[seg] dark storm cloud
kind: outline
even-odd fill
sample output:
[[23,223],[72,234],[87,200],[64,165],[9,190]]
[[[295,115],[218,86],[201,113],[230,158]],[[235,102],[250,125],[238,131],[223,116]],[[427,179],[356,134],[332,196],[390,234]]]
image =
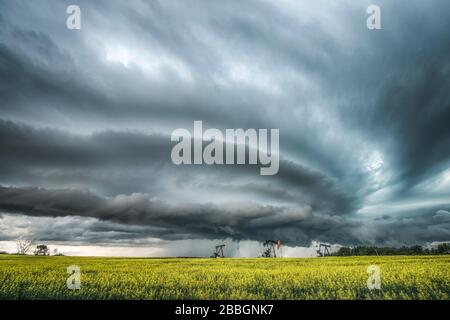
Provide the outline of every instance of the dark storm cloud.
[[[326,1],[193,1],[157,1],[105,2],[79,1],[82,11],[82,31],[70,31],[65,28],[65,9],[69,2],[40,2],[38,6],[25,1],[0,1],[0,184],[11,186],[2,188],[2,208],[19,214],[95,218],[127,227],[143,223],[146,227],[129,240],[152,235],[166,238],[225,237],[261,240],[270,237],[280,237],[293,244],[304,244],[313,239],[345,243],[409,243],[420,241],[443,240],[448,236],[446,215],[436,213],[448,210],[450,181],[450,128],[447,123],[450,116],[450,4],[447,0],[421,1],[381,1],[383,31],[368,31],[365,24],[368,1],[330,3]],[[205,126],[220,128],[280,128],[280,171],[276,177],[260,177],[255,166],[174,166],[170,160],[170,132],[179,127],[191,128],[193,120],[204,120]],[[241,203],[232,208],[222,208],[221,203]],[[12,188],[32,185],[44,188]],[[117,232],[125,241],[128,233]],[[123,199],[128,205],[118,204],[118,199]]]
[[365,243],[369,242],[373,244],[385,246],[400,246],[405,244],[420,243],[430,243],[436,241],[447,241],[450,237],[450,220],[448,216],[432,216],[433,209],[429,210],[422,210],[422,216],[416,216],[386,219],[378,223],[368,224],[358,230],[353,234],[355,238],[360,239],[359,243]]
[[[429,214],[424,214],[422,210],[418,216],[411,212],[409,216],[395,217],[384,216],[381,220],[365,223],[335,215],[314,213],[310,207],[294,208],[274,206],[262,206],[254,203],[216,204],[209,203],[197,204],[175,204],[153,198],[147,194],[120,195],[113,198],[103,198],[86,191],[68,190],[48,190],[40,188],[14,188],[0,187],[0,208],[3,212],[24,214],[35,217],[68,217],[61,230],[55,230],[49,233],[35,231],[37,237],[43,240],[62,240],[99,242],[110,241],[120,243],[127,239],[136,244],[143,243],[143,238],[154,237],[169,240],[192,239],[219,239],[252,240],[263,241],[267,238],[283,239],[285,245],[308,245],[312,241],[319,238],[323,241],[334,241],[343,244],[359,244],[370,243],[380,245],[400,245],[417,241],[423,242],[444,241],[450,236],[450,215],[448,211],[427,209],[433,215],[431,219]],[[85,227],[79,225],[79,217],[87,218]],[[92,218],[107,222],[107,224],[97,223]]]
[[[68,190],[48,190],[40,188],[14,188],[0,187],[0,211],[12,213],[23,213],[27,215],[38,217],[54,217],[77,216],[87,217],[126,225],[150,227],[142,235],[150,236],[173,240],[196,238],[209,238],[213,239],[230,237],[239,240],[251,239],[261,241],[268,237],[283,237],[285,244],[300,244],[307,245],[318,236],[328,240],[334,237],[350,240],[349,230],[358,223],[348,221],[342,217],[314,213],[310,207],[294,208],[258,205],[253,203],[219,204],[206,203],[202,204],[173,204],[153,198],[146,194],[119,195],[113,198],[103,198],[86,191]],[[127,228],[123,229],[128,232]]]
[[[333,178],[286,160],[281,160],[281,169],[275,179],[259,177],[258,170],[255,166],[226,166],[220,170],[214,167],[195,169],[196,179],[189,179],[189,175],[194,169],[174,166],[170,158],[171,149],[170,136],[148,135],[130,132],[116,132],[110,131],[97,133],[87,136],[74,135],[60,130],[44,129],[35,129],[26,125],[0,120],[0,144],[2,145],[3,155],[0,160],[0,171],[5,182],[14,183],[18,176],[22,184],[32,184],[36,181],[55,179],[64,175],[73,179],[79,171],[91,172],[85,178],[85,188],[93,187],[98,176],[103,176],[105,186],[100,190],[109,194],[114,194],[114,184],[121,183],[124,190],[127,185],[130,192],[140,192],[150,180],[153,189],[164,188],[165,174],[169,176],[176,170],[181,177],[187,177],[183,184],[187,187],[207,190],[213,188],[225,192],[239,192],[243,191],[281,199],[299,204],[309,205],[316,210],[332,213],[349,214],[357,208],[357,199]],[[221,183],[222,177],[235,175],[235,182]],[[127,172],[135,170],[140,172],[142,180],[137,180],[135,175],[128,176]],[[211,174],[215,174],[218,179],[211,179]],[[247,176],[247,182],[240,182]]]
[[0,237],[1,241],[14,241],[21,237],[35,241],[68,242],[76,244],[100,244],[104,245],[125,244],[134,244],[136,245],[145,244],[149,245],[157,239],[147,237],[152,233],[157,233],[158,229],[144,226],[133,226],[120,224],[107,221],[101,221],[97,219],[77,216],[51,217],[35,217],[31,215],[20,215],[4,214],[0,219],[2,223],[0,227]]
[[436,52],[436,56],[419,66],[404,75],[405,79],[394,82],[385,90],[380,98],[379,106],[375,118],[380,131],[394,132],[396,137],[396,148],[401,147],[396,153],[399,164],[399,177],[409,184],[415,184],[428,175],[439,172],[448,167],[448,161],[450,154],[450,132],[448,124],[450,116],[450,43],[446,43]]
[[159,162],[167,162],[170,158],[170,138],[166,136],[154,135],[147,135],[130,132],[118,132],[108,131],[85,136],[71,134],[64,131],[49,129],[36,129],[29,126],[8,121],[0,120],[0,141],[2,145],[2,168],[17,166],[60,169],[69,168],[84,168],[114,165],[144,166],[150,164],[155,165]]
[[[107,63],[104,58],[106,47],[92,47],[85,43],[90,39],[83,40],[62,28],[56,28],[53,39],[43,32],[26,29],[22,26],[0,20],[5,27],[2,31],[2,36],[5,43],[0,48],[0,56],[2,60],[1,88],[3,103],[3,113],[15,118],[25,119],[32,122],[44,116],[55,116],[53,109],[57,108],[61,117],[67,116],[82,122],[88,115],[101,125],[105,123],[121,124],[125,121],[135,121],[145,118],[147,125],[157,122],[152,120],[175,122],[177,118],[191,121],[200,118],[217,124],[227,120],[231,122],[250,122],[254,124],[258,117],[257,111],[265,98],[256,96],[262,91],[255,92],[250,103],[243,102],[239,95],[246,93],[243,88],[221,89],[208,84],[208,74],[212,71],[209,65],[191,65],[191,68],[198,68],[193,76],[205,87],[196,88],[195,95],[190,87],[163,65],[157,78],[146,77],[137,65],[131,65],[129,69],[120,63]],[[171,29],[171,34],[152,34],[148,39],[152,44],[157,39],[157,45],[163,55],[170,50],[170,54],[181,55],[180,60],[184,63],[193,62],[185,55],[192,54],[193,47],[186,52],[164,37],[176,37]],[[147,30],[142,24],[148,25],[149,19],[137,13],[135,8],[124,8],[120,5],[113,9],[111,16],[118,15],[123,19],[122,9],[138,19],[139,32],[154,33],[164,32],[161,28]],[[245,108],[249,111],[254,110],[251,120],[226,110],[229,108]],[[129,27],[116,21],[115,26],[110,20],[111,28],[118,29],[131,36]],[[50,21],[55,24],[62,22],[54,14],[50,14]],[[101,7],[90,8],[105,19]],[[56,9],[47,8],[44,3],[42,10],[51,13]],[[99,32],[107,32],[104,25],[98,26]],[[206,54],[203,45],[194,49]],[[184,40],[185,45],[194,45]],[[173,95],[166,95],[168,89]],[[217,68],[221,68],[219,60]],[[31,111],[31,116],[26,114]]]
[[[449,145],[450,133],[447,121],[450,116],[450,46],[449,37],[450,23],[448,5],[445,1],[433,1],[428,6],[416,0],[405,5],[400,1],[381,3],[384,13],[384,25],[386,29],[382,34],[369,34],[360,44],[370,47],[370,52],[355,51],[344,63],[337,63],[335,76],[344,75],[347,81],[341,81],[332,87],[327,86],[334,95],[346,91],[348,95],[346,103],[339,103],[342,109],[339,113],[345,124],[358,131],[367,138],[375,142],[384,153],[387,161],[393,166],[391,184],[401,184],[400,194],[391,195],[395,198],[400,197],[422,181],[440,173],[449,167]],[[417,19],[428,21],[426,27]]]

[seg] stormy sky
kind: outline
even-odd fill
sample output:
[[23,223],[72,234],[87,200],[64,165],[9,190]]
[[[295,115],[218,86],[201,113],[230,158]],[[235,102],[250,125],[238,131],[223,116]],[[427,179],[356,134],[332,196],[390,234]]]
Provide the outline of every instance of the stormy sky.
[[[303,254],[294,248],[308,247],[313,240],[345,245],[369,244],[395,246],[450,241],[450,2],[446,0],[332,1],[259,0],[231,1],[0,1],[0,242],[5,248],[19,237],[78,249],[77,253],[96,253],[107,247],[125,247],[145,255],[209,255],[213,245],[227,240],[235,256],[257,256],[256,244],[268,239],[281,239],[292,256]],[[261,176],[255,165],[174,165],[171,160],[171,133],[178,128],[192,129],[194,120],[202,120],[205,128],[280,129],[280,166],[277,176]],[[366,7],[375,3],[381,7],[382,30],[368,30]],[[78,4],[81,9],[81,30],[66,29],[67,5]],[[130,250],[117,250],[116,254],[130,254]]]

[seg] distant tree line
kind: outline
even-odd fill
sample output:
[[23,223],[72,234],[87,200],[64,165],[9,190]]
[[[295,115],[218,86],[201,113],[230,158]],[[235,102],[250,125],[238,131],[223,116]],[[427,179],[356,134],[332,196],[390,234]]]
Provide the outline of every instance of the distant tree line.
[[419,245],[410,246],[410,247],[405,246],[397,248],[393,247],[381,247],[369,246],[345,247],[341,247],[338,251],[331,254],[331,255],[336,256],[369,256],[378,255],[382,256],[389,255],[427,255],[446,254],[450,254],[450,243],[443,243],[434,248],[424,248]]
[[[46,245],[42,244],[38,244],[36,247],[32,240],[18,239],[16,241],[17,250],[17,254],[21,255],[25,255],[29,254],[29,253],[34,246],[35,246],[35,250],[33,251],[34,255],[39,256],[50,256],[51,254],[50,248]],[[63,254],[58,252],[59,251],[55,248],[52,252],[54,256],[63,256]],[[0,251],[0,254],[8,254],[8,252],[4,251]]]

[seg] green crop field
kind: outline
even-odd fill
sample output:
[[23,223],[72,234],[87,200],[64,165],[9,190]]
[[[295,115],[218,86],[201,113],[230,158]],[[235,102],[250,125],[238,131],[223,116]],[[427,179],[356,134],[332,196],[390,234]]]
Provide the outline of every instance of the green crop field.
[[[450,299],[450,256],[404,256],[382,257],[334,257],[299,259],[286,258],[270,259],[165,259],[66,257],[45,257],[2,255],[0,259],[0,299]],[[70,264],[80,266],[81,276],[81,289],[69,290],[66,283],[68,277],[67,268]],[[378,265],[381,271],[381,290],[369,290],[366,283],[369,276],[366,269],[370,265]]]

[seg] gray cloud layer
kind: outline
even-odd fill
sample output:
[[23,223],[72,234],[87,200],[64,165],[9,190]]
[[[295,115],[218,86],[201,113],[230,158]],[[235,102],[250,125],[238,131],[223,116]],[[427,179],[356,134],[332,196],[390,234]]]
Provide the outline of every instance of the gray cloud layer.
[[[381,1],[383,30],[370,32],[365,26],[366,10],[371,1],[338,1],[339,5],[323,1],[193,1],[79,2],[82,12],[82,31],[70,31],[65,28],[65,9],[69,2],[40,2],[39,7],[26,1],[0,2],[0,211],[42,217],[82,217],[94,220],[105,229],[132,228],[132,232],[118,232],[121,241],[135,242],[137,238],[156,237],[165,239],[224,238],[259,240],[277,237],[293,245],[306,245],[313,239],[332,242],[397,244],[450,240],[449,221],[443,213],[450,209],[450,128],[447,123],[450,118],[450,4],[446,0],[420,1]],[[170,132],[179,127],[191,128],[193,120],[203,120],[206,126],[220,128],[280,128],[281,159],[279,175],[272,177],[260,177],[255,166],[174,166],[170,160]],[[85,237],[86,243],[95,242],[93,238]],[[66,240],[75,241],[69,231]]]

